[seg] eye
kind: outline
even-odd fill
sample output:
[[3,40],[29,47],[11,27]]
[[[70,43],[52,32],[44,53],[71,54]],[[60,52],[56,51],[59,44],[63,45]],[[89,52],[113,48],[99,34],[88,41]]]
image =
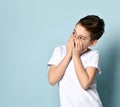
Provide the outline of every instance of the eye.
[[86,38],[81,36],[79,38],[83,40],[86,40]]
[[73,33],[74,36],[76,34],[74,30]]
[[84,37],[81,38],[84,40],[86,40],[86,38]]
[[79,39],[82,39],[82,37],[79,37]]

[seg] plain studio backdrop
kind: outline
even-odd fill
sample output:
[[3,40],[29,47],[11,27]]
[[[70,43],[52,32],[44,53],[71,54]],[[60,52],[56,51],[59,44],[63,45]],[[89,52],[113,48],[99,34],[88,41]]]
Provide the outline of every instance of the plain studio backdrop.
[[104,19],[105,23],[105,32],[103,36],[98,43],[94,48],[99,50],[100,54],[100,66],[102,71],[101,75],[97,76],[98,87],[98,91],[102,100],[104,107],[120,107],[120,83],[119,85],[120,77],[120,24],[120,13],[119,15],[120,5],[119,7],[120,1],[118,0],[58,0],[11,0],[0,0],[0,107],[59,107],[59,100],[58,85],[53,87],[49,85],[47,75],[48,71],[47,64],[52,54],[53,50],[56,46],[63,45],[67,42],[70,35],[73,30],[74,26],[79,19],[85,16],[90,14],[94,14],[99,16]]

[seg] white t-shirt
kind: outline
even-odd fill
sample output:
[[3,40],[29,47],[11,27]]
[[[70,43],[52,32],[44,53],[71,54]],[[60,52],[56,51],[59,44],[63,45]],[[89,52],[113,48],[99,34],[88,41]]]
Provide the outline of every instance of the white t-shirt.
[[[59,82],[59,87],[60,103],[60,107],[102,107],[102,104],[96,89],[96,83],[95,79],[89,88],[90,89],[85,90],[82,88],[80,84],[76,75],[74,67],[73,61],[72,58],[67,68],[63,77]],[[86,67],[90,66],[98,68],[99,55],[98,51],[90,49],[85,53],[80,56],[82,57],[80,57],[83,64],[84,68],[88,68]],[[66,46],[60,46],[56,48],[55,49],[51,58],[48,63],[48,65],[58,65],[59,63],[63,58],[66,54]]]

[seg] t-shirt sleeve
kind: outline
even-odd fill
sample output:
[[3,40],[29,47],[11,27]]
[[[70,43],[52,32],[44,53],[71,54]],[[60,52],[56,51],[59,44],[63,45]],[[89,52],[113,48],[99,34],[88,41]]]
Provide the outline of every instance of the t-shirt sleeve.
[[97,52],[93,53],[88,59],[86,68],[89,67],[93,67],[97,68],[98,72],[101,73],[101,71],[99,67],[99,53]]
[[48,66],[53,65],[58,65],[60,58],[60,49],[58,47],[54,49],[52,56],[49,61],[48,64]]

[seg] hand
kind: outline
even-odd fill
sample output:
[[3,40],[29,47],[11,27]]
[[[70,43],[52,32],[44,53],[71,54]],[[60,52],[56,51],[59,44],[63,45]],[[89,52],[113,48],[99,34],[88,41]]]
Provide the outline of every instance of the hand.
[[72,56],[74,44],[75,36],[71,35],[69,40],[66,45],[66,50],[67,50],[66,54],[70,56],[71,58]]
[[81,40],[79,39],[81,38],[76,38],[74,41],[73,56],[74,55],[79,57],[82,53],[86,51],[88,49],[83,49],[83,44]]

